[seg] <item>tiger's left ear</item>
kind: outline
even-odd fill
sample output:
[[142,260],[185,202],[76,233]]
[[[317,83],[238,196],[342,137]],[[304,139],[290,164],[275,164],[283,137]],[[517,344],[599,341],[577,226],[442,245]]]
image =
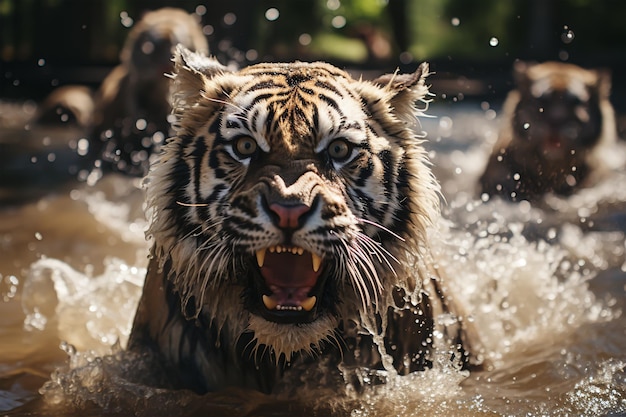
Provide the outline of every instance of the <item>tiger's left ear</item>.
[[[419,101],[427,102],[426,97],[429,93],[426,83],[426,79],[429,74],[429,64],[424,62],[417,68],[415,72],[407,74],[400,74],[396,73],[383,75],[369,82],[377,86],[378,94],[382,91],[387,102],[390,104],[397,116],[408,121],[413,121],[416,110],[416,103]],[[375,106],[379,98],[371,97],[375,100],[369,100],[367,91],[362,90],[363,95],[370,104]]]
[[599,93],[601,98],[608,99],[611,93],[612,83],[612,74],[610,69],[606,68],[597,68],[593,70],[597,78],[596,87]]
[[374,82],[373,83],[385,88],[389,89],[395,92],[396,94],[412,88],[416,86],[425,86],[425,79],[429,74],[429,68],[428,63],[421,63],[414,73],[406,74],[400,74],[396,73],[383,75],[371,81]]

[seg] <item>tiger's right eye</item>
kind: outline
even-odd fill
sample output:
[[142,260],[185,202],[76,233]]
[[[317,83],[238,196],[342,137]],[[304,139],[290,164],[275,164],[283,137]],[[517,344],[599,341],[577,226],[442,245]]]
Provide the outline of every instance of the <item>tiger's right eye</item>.
[[234,150],[237,155],[242,158],[247,158],[253,155],[257,150],[257,144],[252,137],[244,136],[237,139],[233,147]]

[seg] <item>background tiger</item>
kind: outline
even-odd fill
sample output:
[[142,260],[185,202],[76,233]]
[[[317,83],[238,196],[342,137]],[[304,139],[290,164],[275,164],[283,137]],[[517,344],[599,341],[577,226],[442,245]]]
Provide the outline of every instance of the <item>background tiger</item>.
[[[416,103],[426,99],[427,64],[422,64],[414,74],[388,75],[371,82],[354,80],[344,71],[325,63],[257,64],[233,73],[213,59],[178,48],[174,86],[175,135],[149,175],[148,201],[152,216],[149,232],[154,244],[143,293],[134,322],[128,349],[157,351],[175,385],[203,392],[233,385],[275,392],[291,373],[300,384],[302,373],[321,364],[341,379],[336,366],[342,361],[344,370],[362,366],[391,369],[404,373],[431,366],[432,349],[442,348],[453,359],[465,362],[470,343],[472,331],[445,297],[445,288],[427,248],[427,230],[438,214],[439,188],[427,165],[426,154],[417,135]],[[438,315],[446,313],[458,318],[443,325]],[[433,337],[436,329],[443,338]]]
[[518,62],[513,69],[517,88],[509,93],[503,107],[502,127],[485,170],[480,179],[481,192],[491,195],[499,195],[512,200],[533,200],[548,192],[567,195],[577,188],[594,183],[605,168],[602,153],[616,140],[616,128],[613,108],[609,100],[611,85],[610,74],[606,71],[584,69],[575,65],[556,62],[533,64]]
[[149,157],[160,143],[169,136],[169,123],[167,118],[172,111],[168,101],[169,93],[169,80],[165,75],[173,70],[172,58],[174,46],[180,44],[199,52],[208,53],[208,43],[199,24],[194,17],[182,9],[174,8],[162,8],[147,13],[134,25],[127,38],[120,54],[120,64],[112,70],[103,82],[96,94],[96,106],[90,136],[90,151],[91,159],[98,160],[104,170],[120,171],[128,174],[142,176],[147,173],[149,165]]
[[75,126],[83,128],[87,128],[90,124],[94,109],[93,93],[88,87],[77,85],[66,85],[53,90],[38,107],[33,122],[42,125],[65,126]]

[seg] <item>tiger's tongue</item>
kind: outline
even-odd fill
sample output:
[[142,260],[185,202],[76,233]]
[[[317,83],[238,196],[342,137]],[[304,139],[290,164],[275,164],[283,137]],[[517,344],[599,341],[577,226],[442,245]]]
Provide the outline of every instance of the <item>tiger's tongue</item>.
[[321,269],[316,272],[313,269],[310,256],[287,253],[271,253],[267,252],[261,272],[266,284],[272,292],[270,295],[273,300],[280,305],[289,305],[298,306],[305,300],[309,298],[308,294],[315,285],[320,274]]

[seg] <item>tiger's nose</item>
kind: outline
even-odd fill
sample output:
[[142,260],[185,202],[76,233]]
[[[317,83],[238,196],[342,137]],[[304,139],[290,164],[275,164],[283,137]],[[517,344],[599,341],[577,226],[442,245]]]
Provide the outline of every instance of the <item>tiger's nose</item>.
[[300,227],[301,219],[310,209],[309,206],[300,204],[296,205],[286,205],[277,203],[269,204],[269,208],[277,217],[278,222],[277,226],[283,229],[296,229]]

